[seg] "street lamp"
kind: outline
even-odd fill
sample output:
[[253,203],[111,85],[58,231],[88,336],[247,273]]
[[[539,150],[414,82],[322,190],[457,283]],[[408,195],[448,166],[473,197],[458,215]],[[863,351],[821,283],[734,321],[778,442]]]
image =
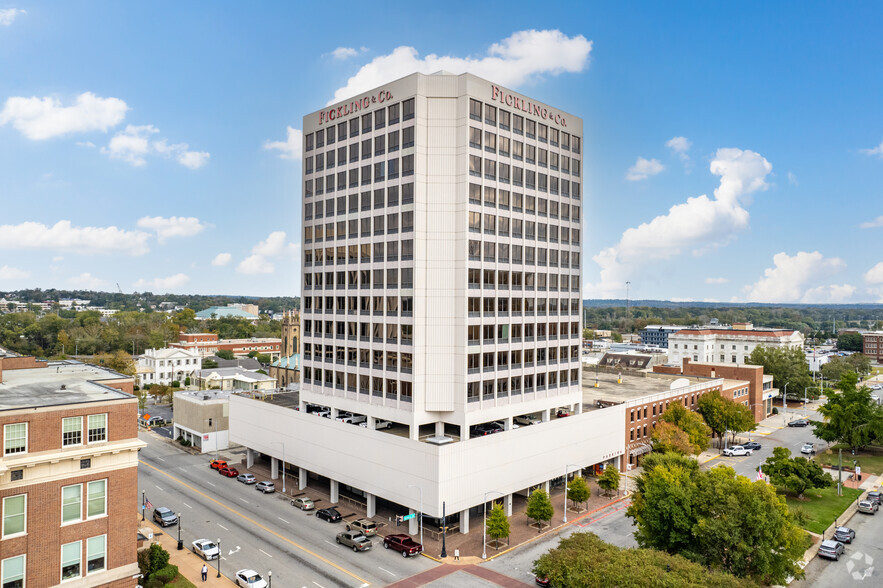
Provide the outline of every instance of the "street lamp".
[[271,588],[272,586],[272,571],[268,571],[268,588]]
[[408,487],[414,487],[418,489],[420,494],[420,542],[423,546],[423,512],[422,507],[423,509],[422,487],[417,485],[409,484]]
[[217,422],[218,418],[207,418],[208,426],[211,428],[214,420],[214,425],[215,435],[214,442],[216,450],[216,460],[220,459],[219,458],[219,446],[218,437]]
[[221,578],[220,565],[222,554],[221,545],[221,541],[220,537],[217,541],[218,551],[219,551],[217,561],[217,574],[216,578]]
[[181,514],[179,511],[178,516],[178,535],[177,550],[179,551],[183,550],[183,543],[181,535]]
[[498,494],[502,497],[504,496],[502,492],[496,491],[489,491],[484,493],[483,514],[483,546],[482,559],[487,559],[486,548],[486,517],[487,495],[493,493]]
[[146,506],[146,492],[142,490],[142,522],[146,521],[145,520]]
[[282,448],[282,489],[283,495],[286,491],[286,485],[285,481],[286,477],[285,460],[285,445],[283,441],[271,441],[271,444],[280,444]]
[[789,382],[786,382],[784,387],[783,400],[783,423],[787,425],[787,417],[786,413],[787,409],[787,387]]
[[566,464],[565,468],[564,485],[564,511],[563,522],[566,523],[567,521],[567,503],[566,505],[568,486],[568,482],[567,478],[569,469],[571,467],[579,468],[580,466],[573,464]]

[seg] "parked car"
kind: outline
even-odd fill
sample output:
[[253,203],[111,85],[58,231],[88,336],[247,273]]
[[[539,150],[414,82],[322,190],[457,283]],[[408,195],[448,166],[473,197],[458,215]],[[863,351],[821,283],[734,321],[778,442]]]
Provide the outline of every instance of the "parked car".
[[290,503],[293,506],[305,511],[309,510],[313,510],[315,507],[314,502],[310,498],[304,497],[298,497],[291,500]]
[[[504,431],[505,429],[505,425],[504,421],[496,421],[492,424],[495,424],[502,428]],[[520,427],[521,426],[513,422],[512,426],[511,424],[511,429],[516,429]]]
[[320,408],[320,409],[313,412],[316,416],[319,416],[325,418],[331,418],[331,410],[328,408]]
[[212,459],[210,462],[210,467],[213,469],[220,469],[223,467],[227,467],[227,463],[225,460],[217,459]]
[[211,560],[217,558],[220,552],[218,546],[212,541],[208,539],[198,539],[192,542],[193,552],[207,560]]
[[804,443],[801,448],[801,453],[806,454],[810,454],[814,453],[814,444],[810,443]]
[[502,426],[496,423],[490,422],[492,423],[484,423],[473,426],[471,430],[471,436],[474,437],[484,436],[501,432],[505,429]]
[[154,509],[153,516],[153,520],[158,523],[163,527],[174,525],[178,523],[178,517],[172,510],[165,507],[158,507]]
[[267,583],[256,571],[249,569],[243,569],[236,572],[235,579],[236,581],[236,585],[242,588],[267,588]]
[[339,413],[339,417],[335,420],[342,422],[350,424],[360,424],[364,422],[367,423],[367,416],[363,415],[359,415],[349,412]]
[[866,495],[866,500],[873,502],[880,506],[883,502],[883,493],[876,491],[871,491]]
[[761,444],[755,441],[748,441],[750,442],[743,443],[742,446],[747,449],[749,449],[753,451],[755,450],[759,450],[763,447],[762,446]]
[[535,583],[539,586],[543,587],[547,587],[551,586],[549,578],[545,577],[536,576],[535,579]]
[[222,475],[228,477],[239,477],[239,472],[235,467],[225,466],[217,471]]
[[155,416],[148,419],[142,419],[145,425],[151,427],[155,427],[164,425],[166,421],[163,417]]
[[256,477],[250,473],[243,473],[245,474],[240,474],[237,478],[238,481],[248,485],[249,484],[255,484],[257,481]]
[[558,418],[562,418],[566,417],[571,416],[571,414],[570,410],[564,409],[558,409],[556,413],[556,417]]
[[728,457],[737,456],[749,456],[752,454],[752,450],[748,449],[743,446],[737,445],[726,448],[723,451],[723,455]]
[[333,507],[329,507],[327,508],[321,509],[316,512],[316,517],[320,519],[325,520],[332,523],[337,522],[341,520],[341,516],[339,512]]
[[[386,420],[380,419],[375,419],[375,429],[379,430],[382,429],[388,429],[392,427],[392,422]],[[366,421],[359,423],[359,426],[366,428],[368,427],[367,419]]]
[[377,524],[372,520],[365,518],[361,518],[346,523],[346,530],[355,530],[360,532],[369,537],[377,534]]
[[273,493],[276,491],[274,482],[270,481],[261,481],[256,484],[255,489],[265,494],[268,493]]
[[832,538],[843,543],[852,543],[855,537],[855,532],[853,529],[846,527],[837,527]]
[[879,508],[879,506],[877,503],[866,500],[858,502],[858,511],[863,513],[875,515]]
[[365,551],[369,550],[372,545],[371,541],[362,533],[358,531],[351,531],[349,530],[338,533],[336,537],[336,543],[352,548],[354,552]]
[[515,424],[526,426],[538,424],[542,422],[538,417],[531,415],[520,415],[513,418]]
[[787,427],[805,427],[809,425],[810,424],[808,420],[806,419],[798,419],[789,422]]
[[822,557],[830,559],[839,560],[840,555],[844,553],[845,549],[844,545],[840,541],[832,540],[824,540],[821,544],[818,553],[819,557]]
[[386,549],[393,549],[400,552],[404,558],[421,553],[424,547],[419,543],[415,542],[409,535],[403,534],[391,534],[383,538],[383,547]]

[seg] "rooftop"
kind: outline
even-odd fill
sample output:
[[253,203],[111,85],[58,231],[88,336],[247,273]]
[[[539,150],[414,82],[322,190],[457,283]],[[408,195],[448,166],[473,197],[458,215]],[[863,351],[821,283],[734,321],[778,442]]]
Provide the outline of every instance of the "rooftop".
[[27,369],[3,370],[3,379],[0,383],[0,410],[10,410],[31,407],[53,406],[113,400],[132,399],[131,395],[102,384],[103,380],[114,380],[127,379],[131,377],[103,368],[70,360],[49,362],[47,367]]
[[582,384],[584,409],[594,409],[638,399],[644,397],[671,391],[671,384],[679,380],[686,380],[688,385],[711,382],[713,379],[687,376],[673,376],[657,374],[649,374],[645,376],[622,374],[622,383],[617,383],[618,373],[612,373],[601,370],[597,373],[599,387],[595,388],[596,374],[594,369],[588,367],[583,370],[583,379]]

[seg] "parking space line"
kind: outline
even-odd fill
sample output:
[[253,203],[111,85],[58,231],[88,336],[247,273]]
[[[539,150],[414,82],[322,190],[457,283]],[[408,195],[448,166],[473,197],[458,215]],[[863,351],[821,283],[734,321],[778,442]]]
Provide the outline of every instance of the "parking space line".
[[161,491],[165,491],[163,489],[156,485],[154,486],[158,489],[157,490]]
[[394,577],[397,577],[397,575],[390,571],[378,566],[378,570],[379,569],[389,574]]
[[182,502],[182,504],[188,508],[192,508],[190,509],[194,508],[185,502]]
[[314,581],[312,583],[314,584],[320,588],[324,588],[325,587],[320,584]]
[[239,497],[239,501],[240,500],[246,503],[247,504],[249,504],[249,502],[243,498],[241,497]]
[[260,552],[266,555],[271,558],[273,557],[273,556],[261,549],[259,549]]
[[290,522],[282,518],[277,516],[278,519],[287,524],[290,524]]
[[216,487],[215,484],[212,483],[208,481],[206,481],[206,483],[213,487]]
[[166,461],[162,458],[158,456],[155,456],[154,459],[165,462]]
[[220,527],[226,531],[229,531],[229,529],[228,529],[219,523],[217,523],[219,527]]

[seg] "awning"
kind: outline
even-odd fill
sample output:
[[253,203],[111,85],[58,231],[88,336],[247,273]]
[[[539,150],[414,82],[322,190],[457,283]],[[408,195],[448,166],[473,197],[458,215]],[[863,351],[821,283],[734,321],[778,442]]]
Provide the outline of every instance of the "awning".
[[652,446],[649,444],[643,444],[634,448],[629,451],[630,456],[639,456],[643,454],[648,453],[652,450]]

